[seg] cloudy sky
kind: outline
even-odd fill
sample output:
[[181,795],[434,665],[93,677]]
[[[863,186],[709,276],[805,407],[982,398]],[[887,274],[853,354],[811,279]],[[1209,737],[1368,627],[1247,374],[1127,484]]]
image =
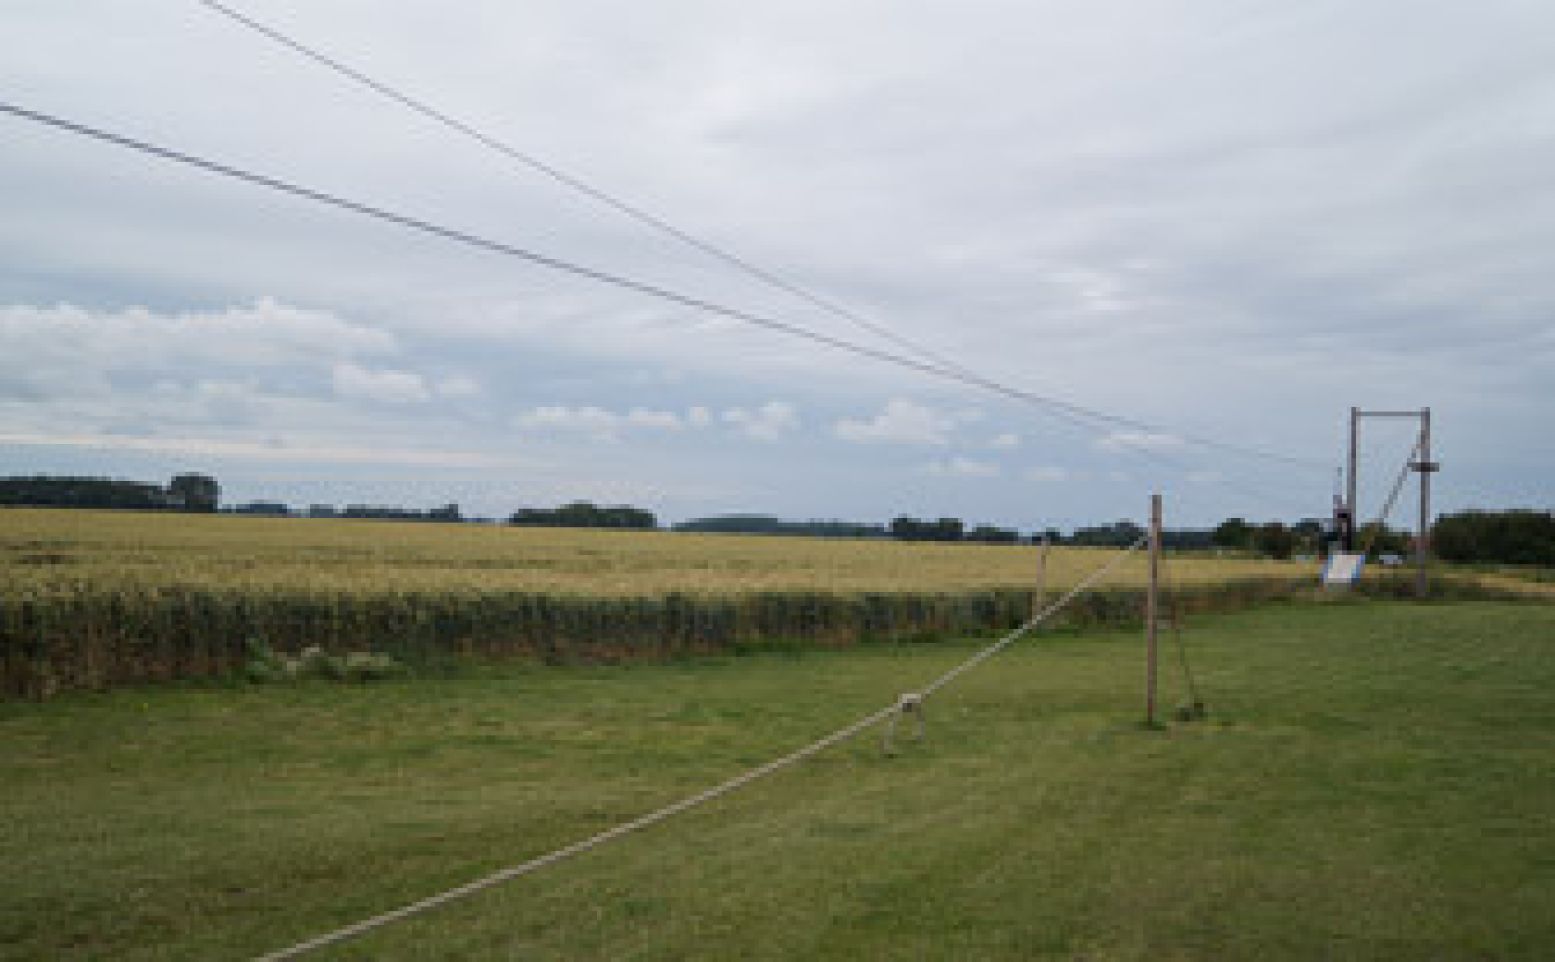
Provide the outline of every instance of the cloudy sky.
[[[530,2],[226,1],[236,8],[870,322],[875,331],[769,285],[371,93],[191,1],[7,0],[0,40],[0,100],[235,165],[892,353],[903,339],[1001,385],[1127,419],[1099,422],[360,218],[0,114],[0,473],[76,472],[158,479],[184,468],[216,472],[229,499],[463,505],[472,514],[580,498],[644,504],[670,520],[736,510],[881,521],[902,512],[1044,527],[1141,516],[1152,488],[1166,492],[1169,523],[1326,514],[1349,406],[1434,409],[1439,509],[1555,502],[1555,190],[1555,8],[1544,2],[1157,0],[1150,2]],[[1363,439],[1362,515],[1375,512],[1412,440],[1402,423],[1370,427]]]

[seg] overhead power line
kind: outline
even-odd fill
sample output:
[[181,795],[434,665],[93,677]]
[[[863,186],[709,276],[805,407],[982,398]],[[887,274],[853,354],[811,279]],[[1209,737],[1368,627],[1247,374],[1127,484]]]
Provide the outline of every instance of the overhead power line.
[[[1035,405],[1084,428],[1094,428],[1093,421],[1145,431],[1162,430],[1129,419],[1007,386],[970,372],[952,369],[855,342],[667,288],[660,285],[587,266],[287,181],[10,103],[0,102],[0,112],[73,134],[268,189],[486,251],[513,257],[536,265],[635,292],[689,308],[822,345],[857,356],[981,388],[1004,397]],[[1120,446],[1137,449],[1135,453],[1178,467],[1183,467],[1130,439],[1118,439]]]
[[911,370],[974,385],[1032,403],[1045,404],[1053,413],[1086,427],[1083,409],[1069,403],[1014,391],[974,376],[807,329],[795,324],[734,308],[647,282],[582,265],[484,237],[286,181],[10,103],[0,102],[0,111],[64,131],[357,214],[494,253],[510,256],[544,267],[629,290],[701,311]]
[[0,111],[75,134],[262,187],[480,249],[525,260],[533,264],[629,290],[705,312],[734,319],[763,328],[820,343],[847,352],[941,376],[954,376],[949,372],[930,364],[818,332],[781,320],[761,316],[647,282],[568,261],[394,211],[190,154],[13,104],[0,102]]
[[955,369],[956,363],[845,306],[763,268],[721,246],[707,241],[648,211],[489,134],[475,126],[367,74],[217,0],[195,0],[201,5],[428,119],[643,224],[665,234],[760,281],[852,323],[869,332],[941,366]]
[[[1038,395],[994,381],[864,315],[749,261],[589,182],[512,145],[455,116],[308,45],[217,0],[195,0],[204,7],[320,65],[325,68],[495,152],[767,284],[877,336],[968,383],[974,383],[1016,400],[1038,404],[1109,424],[1151,434],[1170,434],[1194,445],[1233,454],[1305,466],[1328,467],[1325,462],[1192,435]],[[1161,458],[1142,444],[1120,439],[1120,444],[1148,457]]]

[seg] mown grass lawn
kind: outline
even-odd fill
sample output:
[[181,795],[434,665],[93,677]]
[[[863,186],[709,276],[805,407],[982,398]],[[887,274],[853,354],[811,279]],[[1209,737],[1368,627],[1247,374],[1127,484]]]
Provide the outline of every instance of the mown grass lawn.
[[[928,741],[887,759],[872,734],[678,819],[493,890],[319,954],[326,958],[836,958],[1253,958],[1550,959],[1555,945],[1555,606],[1492,604],[1346,603],[1275,608],[1206,620],[1187,635],[1212,719],[1155,733],[1140,730],[1141,639],[1135,634],[1053,636],[1022,644],[964,677],[930,704]],[[798,746],[911,690],[972,650],[970,642],[749,656],[652,666],[563,668],[510,665],[456,677],[362,686],[142,689],[0,708],[0,955],[8,958],[247,959],[525,859],[632,817]],[[1179,697],[1171,659],[1162,660],[1169,708]]]

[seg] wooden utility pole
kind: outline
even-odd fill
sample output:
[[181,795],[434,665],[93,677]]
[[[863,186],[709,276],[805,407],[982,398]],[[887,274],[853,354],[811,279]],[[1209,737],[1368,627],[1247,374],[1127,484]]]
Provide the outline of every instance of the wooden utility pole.
[[1359,523],[1357,498],[1358,429],[1361,411],[1353,405],[1350,410],[1349,441],[1347,469],[1346,505],[1348,510],[1349,524],[1343,536],[1343,547],[1346,552],[1355,551],[1355,536]]
[[1158,598],[1162,519],[1162,496],[1157,493],[1151,495],[1151,508],[1148,534],[1149,576],[1146,603],[1146,632],[1147,654],[1146,679],[1146,727],[1154,727],[1156,723],[1157,655],[1159,608]]
[[1419,447],[1417,460],[1413,466],[1420,476],[1420,497],[1418,530],[1415,547],[1417,569],[1416,588],[1418,597],[1425,598],[1428,594],[1427,561],[1430,537],[1430,475],[1440,468],[1431,458],[1430,446],[1431,442],[1430,428],[1431,416],[1430,407],[1420,410],[1420,424]]

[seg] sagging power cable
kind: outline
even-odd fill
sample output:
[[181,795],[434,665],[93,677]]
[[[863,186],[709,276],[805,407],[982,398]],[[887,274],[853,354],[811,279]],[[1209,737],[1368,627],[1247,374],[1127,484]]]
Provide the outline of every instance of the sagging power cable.
[[[510,144],[464,120],[309,45],[218,0],[194,0],[207,9],[318,64],[327,69],[526,168],[539,173],[627,217],[660,232],[755,279],[865,330],[965,381],[996,390],[1013,399],[1053,407],[1110,424],[1152,434],[1170,434],[1197,446],[1243,456],[1308,467],[1324,464],[1320,461],[1178,432],[1157,425],[1026,392],[994,381],[863,314],[760,266],[722,246],[706,240],[637,205]],[[1140,445],[1137,450],[1149,457],[1154,453]]]
[[206,8],[431,121],[642,224],[773,287],[847,321],[929,361],[950,370],[957,366],[954,362],[868,318],[764,268],[653,213],[564,170],[557,165],[518,148],[447,112],[361,71],[277,29],[216,0],[194,0]]
[[[1033,405],[1090,432],[1098,422],[1138,429],[1152,427],[1133,420],[1009,386],[968,371],[953,369],[854,342],[788,322],[687,294],[659,285],[570,261],[333,194],[50,114],[0,101],[0,112],[73,134],[240,181],[486,251],[520,259],[533,264],[822,345],[862,357],[984,389],[994,394]],[[1140,455],[1181,469],[1185,467],[1136,442],[1123,437],[1116,443]]]

